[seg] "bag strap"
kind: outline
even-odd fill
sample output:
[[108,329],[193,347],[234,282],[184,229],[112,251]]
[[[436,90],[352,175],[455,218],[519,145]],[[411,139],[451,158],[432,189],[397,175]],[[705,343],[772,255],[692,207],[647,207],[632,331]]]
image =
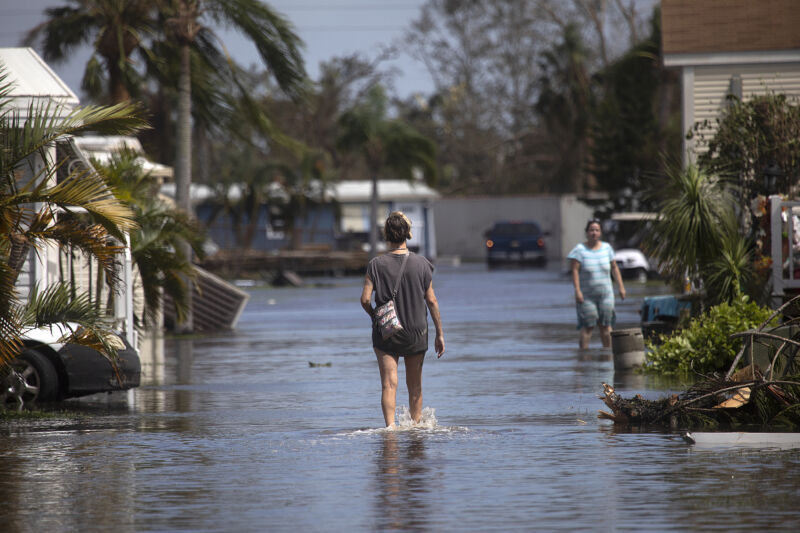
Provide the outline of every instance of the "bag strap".
[[391,299],[394,299],[398,290],[409,256],[411,252],[408,252],[405,256],[402,262],[399,274],[392,293]]

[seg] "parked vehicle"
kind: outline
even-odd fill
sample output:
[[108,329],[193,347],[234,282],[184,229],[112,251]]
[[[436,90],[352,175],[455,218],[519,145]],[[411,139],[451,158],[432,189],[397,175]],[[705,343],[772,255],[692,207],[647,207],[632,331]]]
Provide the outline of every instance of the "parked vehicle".
[[25,349],[10,365],[10,370],[4,377],[0,377],[0,399],[4,404],[57,401],[102,392],[126,390],[140,385],[141,365],[137,351],[131,347],[123,334],[118,339],[126,348],[118,350],[117,372],[108,360],[95,350],[82,345],[58,343],[58,335],[46,329],[32,331],[25,339]]
[[490,267],[502,264],[532,264],[544,267],[547,262],[545,243],[544,239],[546,235],[541,229],[538,223],[531,221],[502,221],[496,223],[485,234],[486,241],[487,263]]
[[633,248],[624,248],[615,251],[615,261],[619,268],[622,277],[626,279],[634,279],[640,282],[646,282],[650,277],[655,275],[655,272],[646,256],[639,249]]
[[615,259],[623,278],[644,282],[648,279],[658,277],[658,270],[654,262],[641,251],[640,246],[645,236],[650,229],[651,223],[656,217],[656,213],[636,212],[613,214],[610,220],[605,223],[604,231],[608,236],[609,240],[615,251]]

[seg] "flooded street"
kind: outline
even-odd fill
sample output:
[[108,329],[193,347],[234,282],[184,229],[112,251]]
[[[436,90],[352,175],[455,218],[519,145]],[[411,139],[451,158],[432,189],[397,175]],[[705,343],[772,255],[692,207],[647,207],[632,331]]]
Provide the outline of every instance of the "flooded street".
[[[306,531],[700,531],[798,530],[800,526],[800,450],[692,449],[675,434],[647,432],[616,433],[609,422],[597,420],[602,382],[613,383],[623,395],[661,396],[669,392],[664,384],[637,374],[615,375],[609,349],[578,350],[571,282],[556,269],[487,271],[483,265],[437,268],[434,279],[444,324],[448,352],[438,361],[429,349],[423,375],[425,429],[382,431],[378,370],[369,340],[369,321],[358,302],[362,278],[317,279],[314,286],[299,289],[251,288],[251,299],[235,333],[166,343],[162,356],[144,365],[143,386],[126,394],[66,402],[67,416],[0,424],[0,530],[7,533],[38,531],[211,531],[215,532]],[[619,328],[637,326],[641,297],[664,289],[628,282],[629,299],[617,306]],[[408,405],[401,364],[398,406]]]

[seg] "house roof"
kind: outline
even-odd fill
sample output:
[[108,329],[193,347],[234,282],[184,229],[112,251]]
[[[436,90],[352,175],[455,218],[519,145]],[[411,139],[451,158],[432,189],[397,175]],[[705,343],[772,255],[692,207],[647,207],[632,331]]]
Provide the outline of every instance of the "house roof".
[[[314,181],[308,185],[310,193],[317,194],[324,192],[325,199],[329,201],[333,200],[343,203],[366,203],[370,201],[371,193],[371,180],[349,180],[325,186],[323,191],[319,182]],[[410,182],[403,180],[378,180],[378,193],[379,201],[418,201],[435,199],[440,196],[436,191],[421,182]],[[195,205],[217,198],[218,194],[212,187],[201,184],[192,183],[190,189],[191,202]],[[228,200],[237,201],[243,196],[243,187],[237,183],[227,188]],[[277,197],[286,196],[286,190],[279,183],[270,183],[270,196]],[[175,183],[167,183],[161,186],[161,192],[171,198],[175,198]]]
[[79,100],[69,87],[42,59],[32,48],[0,48],[0,58],[6,77],[6,83],[11,83],[10,94],[11,106],[22,120],[28,119],[29,108],[57,104],[61,106],[57,113],[63,117],[79,105]]
[[661,0],[663,51],[665,55],[682,54],[712,54],[716,53],[782,51],[800,50],[800,11],[797,0],[693,0]]
[[[405,180],[379,180],[377,189],[379,201],[389,201],[430,200],[438,198],[439,194],[424,183],[418,181],[412,182]],[[371,180],[347,180],[330,186],[331,195],[341,203],[353,203],[368,202],[371,197]]]

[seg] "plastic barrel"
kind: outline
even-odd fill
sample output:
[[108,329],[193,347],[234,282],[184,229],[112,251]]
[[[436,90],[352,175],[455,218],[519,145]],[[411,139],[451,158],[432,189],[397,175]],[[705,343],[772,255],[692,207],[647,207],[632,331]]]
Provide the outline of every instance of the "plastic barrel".
[[645,355],[644,341],[641,328],[615,330],[611,332],[611,340],[614,363],[614,367],[619,369],[632,368],[636,366],[640,366],[644,363]]

